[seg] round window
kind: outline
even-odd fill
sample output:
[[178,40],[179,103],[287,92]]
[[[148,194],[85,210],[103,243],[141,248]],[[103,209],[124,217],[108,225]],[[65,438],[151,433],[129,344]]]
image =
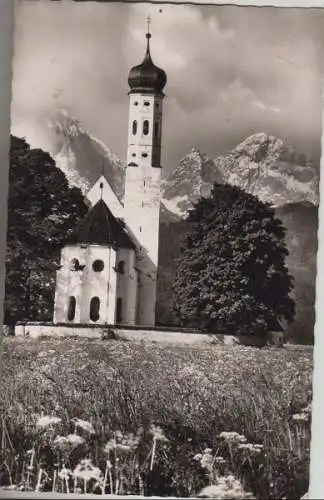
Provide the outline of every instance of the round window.
[[104,268],[104,262],[101,260],[95,260],[93,263],[92,267],[95,272],[101,272]]

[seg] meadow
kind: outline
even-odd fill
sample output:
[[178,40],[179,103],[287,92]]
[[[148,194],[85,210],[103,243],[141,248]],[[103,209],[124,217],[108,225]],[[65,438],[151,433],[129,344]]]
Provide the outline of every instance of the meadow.
[[173,345],[159,342],[75,339],[31,339],[5,338],[1,344],[0,385],[1,396],[0,405],[0,485],[27,491],[40,491],[155,496],[194,496],[203,490],[220,498],[299,498],[308,490],[312,384],[312,350],[210,345]]

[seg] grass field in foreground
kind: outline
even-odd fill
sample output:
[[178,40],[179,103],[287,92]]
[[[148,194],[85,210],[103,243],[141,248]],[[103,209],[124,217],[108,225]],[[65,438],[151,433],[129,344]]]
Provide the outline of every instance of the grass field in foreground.
[[[35,426],[35,422],[42,414],[62,418],[61,435],[71,433],[71,419],[78,418],[90,422],[96,433],[68,457],[71,470],[83,457],[89,457],[104,472],[103,448],[117,430],[122,435],[137,432],[141,427],[146,429],[153,424],[163,430],[165,441],[156,446],[153,471],[149,466],[152,455],[149,441],[144,443],[144,454],[139,453],[137,458],[148,495],[191,496],[217,478],[230,472],[240,479],[245,488],[259,498],[298,498],[307,491],[309,472],[310,418],[304,408],[310,404],[312,396],[312,350],[262,349],[243,347],[170,345],[157,343],[90,340],[86,339],[46,339],[32,340],[9,338],[2,342],[0,375],[2,436],[2,483],[9,480],[16,484],[23,479],[22,468],[26,461],[26,452],[37,445],[40,450],[44,437]],[[130,482],[130,464],[123,458],[124,493],[138,494],[136,482]],[[246,439],[243,446],[219,435],[223,433],[235,432]],[[204,464],[197,454],[206,458],[206,448],[213,459],[212,464]],[[254,445],[262,445],[257,454]]]

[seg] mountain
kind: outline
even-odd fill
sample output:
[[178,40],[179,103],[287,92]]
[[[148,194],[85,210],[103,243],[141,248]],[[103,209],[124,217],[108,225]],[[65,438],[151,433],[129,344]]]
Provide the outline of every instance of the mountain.
[[124,193],[124,164],[101,142],[84,129],[78,120],[71,116],[64,110],[59,110],[49,119],[48,124],[54,134],[55,152],[53,155],[57,165],[65,174],[70,184],[77,186],[85,193],[96,180],[103,170],[112,188],[121,199]]
[[316,206],[319,202],[319,180],[317,172],[311,162],[306,159],[305,155],[299,154],[289,147],[280,139],[262,133],[258,133],[249,137],[230,152],[214,160],[216,170],[220,170],[224,177],[225,182],[238,186],[246,191],[256,195],[264,202],[270,203],[276,207],[289,203],[308,202]]
[[274,207],[299,202],[308,202],[315,206],[319,204],[319,178],[316,170],[304,155],[296,153],[285,145],[283,141],[260,132],[249,137],[231,151],[212,160],[206,155],[194,149],[184,158],[180,161],[170,177],[163,183],[164,197],[164,202],[170,211],[184,217],[187,211],[199,197],[208,195],[214,182],[234,184],[248,192],[256,195],[264,202],[271,203]]
[[193,149],[186,157],[181,160],[169,178],[162,182],[163,200],[164,205],[172,212],[183,218],[192,204],[202,196],[208,196],[210,192],[212,184],[217,181],[221,183],[224,182],[221,172],[216,169],[213,161],[196,149]]

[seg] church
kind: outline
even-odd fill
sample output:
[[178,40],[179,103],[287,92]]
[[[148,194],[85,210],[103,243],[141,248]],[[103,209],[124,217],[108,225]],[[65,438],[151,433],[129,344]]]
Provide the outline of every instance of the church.
[[91,207],[85,217],[74,229],[62,248],[60,267],[57,272],[53,323],[58,324],[139,325],[149,327],[155,327],[156,286],[157,282],[159,223],[161,188],[161,160],[163,91],[167,81],[166,73],[153,63],[150,50],[150,41],[151,35],[148,29],[146,36],[146,52],[142,63],[131,68],[128,76],[129,92],[129,114],[127,156],[125,179],[125,193],[123,201],[119,200],[103,174],[99,178],[86,195]]

